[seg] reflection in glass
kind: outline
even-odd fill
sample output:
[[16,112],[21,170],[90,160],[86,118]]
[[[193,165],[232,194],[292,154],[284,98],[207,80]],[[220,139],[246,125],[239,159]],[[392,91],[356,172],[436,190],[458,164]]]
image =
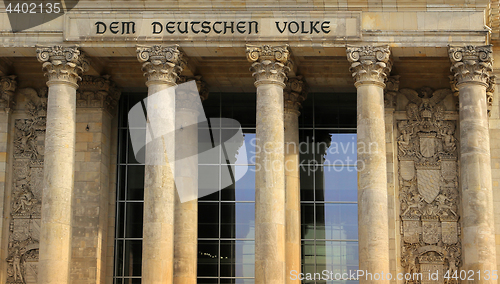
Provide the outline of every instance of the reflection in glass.
[[233,184],[227,187],[221,191],[221,199],[227,201],[255,201],[255,166],[234,166],[235,176],[243,176]]
[[221,241],[221,277],[254,277],[255,261],[255,241],[238,241],[232,240],[230,241]]
[[219,242],[217,240],[213,241],[206,241],[198,240],[198,263],[197,268],[198,272],[198,276],[211,276],[218,277],[219,246]]
[[352,166],[348,167],[321,167],[316,171],[315,184],[316,201],[343,202],[357,202],[357,172],[356,168]]

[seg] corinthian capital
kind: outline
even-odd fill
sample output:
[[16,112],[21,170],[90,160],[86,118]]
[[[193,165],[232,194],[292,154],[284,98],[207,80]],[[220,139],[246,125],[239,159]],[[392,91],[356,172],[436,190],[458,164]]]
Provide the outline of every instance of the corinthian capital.
[[11,76],[1,77],[0,78],[0,108],[10,108],[12,103],[13,96],[17,86],[16,76],[12,75]]
[[289,71],[292,63],[290,60],[290,52],[287,45],[277,46],[265,45],[259,46],[247,45],[246,49],[247,59],[253,63],[250,69],[253,73],[253,75],[256,81],[255,86],[262,84],[277,84],[284,88],[285,86],[284,82]]
[[77,47],[50,46],[52,47],[37,47],[37,58],[39,62],[43,63],[42,68],[48,78],[47,84],[49,85],[53,83],[67,83],[73,85],[75,88],[78,87],[77,82],[81,79],[80,75],[89,69],[89,63],[85,57],[85,55],[80,52]]
[[467,83],[474,83],[483,85],[489,87],[491,80],[492,65],[493,61],[492,54],[492,48],[491,44],[486,46],[449,46],[449,55],[451,62],[451,66],[450,70],[453,74],[456,81],[457,88],[460,84]]
[[390,59],[390,48],[387,46],[359,46],[361,47],[351,46],[347,46],[347,58],[351,65],[350,70],[355,81],[355,85],[356,87],[362,84],[368,83],[369,84],[378,84],[385,88],[385,82],[391,70],[392,66]]
[[156,83],[175,85],[180,73],[182,72],[185,63],[184,61],[182,52],[179,50],[177,45],[169,46],[154,45],[151,47],[141,46],[137,47],[137,56],[139,61],[143,63],[142,70],[147,78],[148,80],[147,84]]
[[79,89],[77,91],[77,107],[90,108],[103,108],[113,115],[113,111],[117,105],[121,93],[114,83],[115,82],[110,81],[110,76],[106,75],[101,77],[96,76],[84,75],[82,79]]
[[301,104],[307,97],[307,86],[301,75],[294,78],[290,78],[287,82],[284,91],[284,108],[285,112],[295,113],[298,115],[300,114],[299,109],[301,108]]
[[207,85],[205,81],[202,80],[202,76],[196,75],[198,76],[180,76],[178,80],[178,84],[183,83],[195,80],[196,84],[201,101],[208,99],[209,94],[209,90]]

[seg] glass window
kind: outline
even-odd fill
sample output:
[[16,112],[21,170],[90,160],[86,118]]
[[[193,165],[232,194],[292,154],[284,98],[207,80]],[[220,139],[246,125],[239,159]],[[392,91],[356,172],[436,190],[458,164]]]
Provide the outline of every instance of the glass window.
[[[334,273],[358,269],[357,185],[356,156],[356,96],[352,94],[310,94],[304,104],[299,118],[302,262],[302,272],[312,274],[328,270]],[[245,149],[241,145],[235,157],[229,157],[223,146],[214,150],[214,145],[219,145],[235,133],[238,126],[230,123],[211,123],[199,128],[200,137],[207,137],[206,141],[199,141],[199,189],[201,197],[198,201],[198,283],[215,284],[229,283],[240,284],[254,284],[255,239],[255,94],[224,94],[210,94],[210,98],[203,102],[206,118],[231,118],[241,123],[245,141]],[[125,284],[141,283],[143,203],[144,193],[144,165],[137,162],[132,151],[128,130],[127,113],[134,104],[145,98],[147,94],[123,94],[120,103],[116,221],[114,283]],[[345,281],[322,281],[312,280],[301,283],[340,283],[344,284],[359,283],[355,280]],[[145,129],[145,125],[133,125],[137,129]]]
[[[309,273],[314,277],[315,272],[320,274],[325,270],[333,274],[358,270],[357,172],[356,165],[357,154],[356,131],[356,94],[310,94],[304,105],[302,112],[306,111],[313,112],[299,118],[300,155],[302,246],[302,273]],[[336,283],[343,284],[358,283],[357,280],[326,281],[314,280],[305,280],[301,283]]]

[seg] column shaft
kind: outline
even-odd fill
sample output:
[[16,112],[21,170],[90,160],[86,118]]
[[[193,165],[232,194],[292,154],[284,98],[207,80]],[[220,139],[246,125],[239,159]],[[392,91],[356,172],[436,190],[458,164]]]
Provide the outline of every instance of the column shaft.
[[147,112],[147,136],[152,139],[146,146],[145,159],[144,212],[142,270],[142,282],[150,284],[168,284],[173,283],[174,253],[174,210],[175,188],[174,176],[175,138],[175,91],[173,87],[181,70],[179,65],[182,56],[176,46],[170,47],[152,46],[154,47],[139,47],[137,51],[139,61],[144,62],[143,67],[144,74],[148,79],[147,83],[148,89]]
[[74,184],[75,136],[76,97],[77,81],[80,77],[78,73],[82,71],[79,51],[75,48],[64,48],[60,47],[41,48],[37,50],[39,61],[44,62],[43,67],[49,79],[47,83],[48,88],[47,117],[44,162],[43,192],[42,199],[39,260],[38,269],[38,283],[45,284],[56,284],[69,283],[71,249],[72,215],[72,200]]
[[198,96],[197,92],[189,93],[185,92],[177,93],[176,106],[176,141],[175,150],[177,159],[175,177],[177,189],[179,193],[175,199],[175,225],[174,248],[174,283],[179,284],[197,284],[197,260],[198,252],[197,248],[198,238],[198,130],[198,109],[202,108],[200,100],[194,96]]
[[[389,274],[389,239],[388,216],[387,181],[384,111],[384,103],[383,90],[385,86],[384,81],[390,71],[389,52],[389,47],[380,47],[364,46],[362,47],[348,47],[347,51],[349,60],[352,64],[350,69],[355,79],[355,85],[357,89],[357,140],[358,162],[358,212],[359,268],[366,273]],[[388,278],[376,279],[366,275],[360,277],[360,283],[389,283]]]
[[256,146],[258,150],[256,156],[256,201],[255,208],[256,212],[255,245],[255,283],[265,283],[282,284],[286,282],[285,277],[285,197],[284,152],[284,102],[283,95],[284,81],[289,67],[285,66],[288,61],[288,53],[287,46],[281,47],[261,46],[263,47],[247,47],[247,57],[253,63],[252,68],[256,82],[257,91]]
[[288,81],[285,89],[284,100],[285,108],[284,118],[285,156],[285,182],[286,226],[285,236],[286,242],[285,250],[286,268],[285,272],[286,276],[286,283],[297,283],[290,276],[290,272],[297,276],[301,271],[301,226],[300,203],[300,171],[299,166],[300,160],[298,118],[300,114],[299,110],[301,102],[305,99],[304,84],[299,78],[293,78]]
[[[450,47],[449,52],[452,63],[451,71],[455,73],[454,79],[459,91],[460,147],[460,178],[462,198],[462,211],[463,241],[462,245],[463,265],[461,269],[479,271],[483,274],[496,270],[496,253],[493,202],[490,148],[487,101],[487,89],[492,82],[490,74],[492,70],[492,51],[491,46]],[[483,277],[465,283],[498,283],[491,276],[488,280]]]

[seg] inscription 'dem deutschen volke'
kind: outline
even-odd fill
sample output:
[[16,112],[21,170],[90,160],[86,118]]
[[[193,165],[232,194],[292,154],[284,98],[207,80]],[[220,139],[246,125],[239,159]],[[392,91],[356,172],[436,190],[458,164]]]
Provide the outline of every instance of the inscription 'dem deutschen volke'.
[[[232,34],[259,34],[260,29],[258,21],[171,21],[165,22],[153,21],[150,26],[152,35],[169,34],[176,34],[180,35],[193,34]],[[328,34],[331,32],[330,21],[316,21],[275,21],[275,27],[277,32],[281,34],[285,33],[296,34]],[[98,20],[95,24],[95,34],[98,35],[131,35],[136,34],[136,21],[116,21],[108,23]]]

